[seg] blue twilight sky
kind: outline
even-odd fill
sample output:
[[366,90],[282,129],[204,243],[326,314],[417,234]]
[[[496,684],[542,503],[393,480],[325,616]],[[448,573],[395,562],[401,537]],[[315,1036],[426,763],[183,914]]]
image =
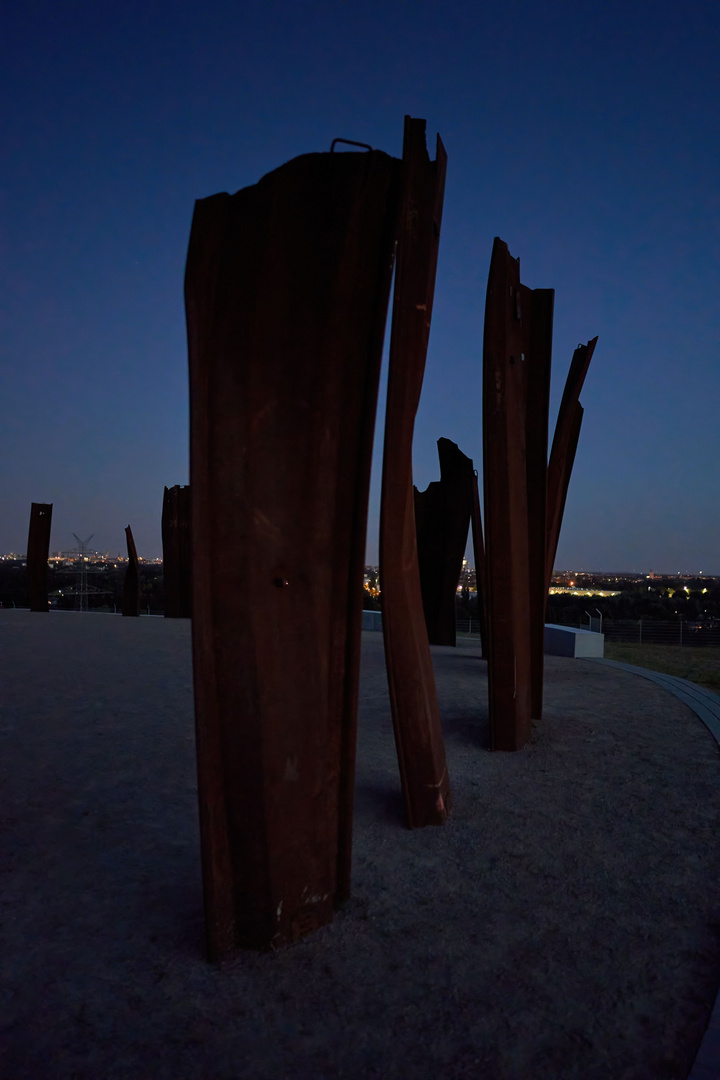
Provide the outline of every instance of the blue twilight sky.
[[[194,199],[248,185],[294,155],[328,148],[335,135],[357,139],[400,156],[404,113],[427,118],[429,147],[440,131],[448,153],[448,172],[432,334],[414,447],[415,484],[423,488],[438,476],[436,439],[449,436],[480,465],[482,325],[492,237],[500,235],[520,261],[526,285],[556,288],[552,422],[574,346],[598,333],[599,342],[582,397],[585,417],[558,554],[557,567],[720,572],[720,2],[716,0],[505,0],[501,2],[413,0],[206,0],[1,0],[0,10],[0,551],[25,550],[30,501],[54,502],[52,549],[71,548],[74,532],[113,554],[124,549],[124,525],[131,523],[141,555],[159,555],[162,485],[188,482],[187,367],[182,284]],[[378,426],[366,559],[376,561],[381,438]]]

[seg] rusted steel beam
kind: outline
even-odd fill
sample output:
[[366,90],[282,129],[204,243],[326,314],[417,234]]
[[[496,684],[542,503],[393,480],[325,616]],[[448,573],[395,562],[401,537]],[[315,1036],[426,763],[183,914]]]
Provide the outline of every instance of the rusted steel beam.
[[125,528],[128,557],[128,562],[124,578],[121,609],[122,615],[136,617],[140,615],[140,598],[141,598],[138,555],[130,525]]
[[483,411],[485,534],[487,568],[488,666],[490,733],[491,748],[499,750],[515,750],[523,747],[531,731],[528,514],[525,460],[527,378],[522,331],[519,263],[510,256],[506,245],[496,237],[494,243],[487,290],[484,332]]
[[491,746],[498,750],[519,750],[530,736],[533,705],[540,710],[542,691],[542,628],[544,620],[545,481],[547,456],[547,404],[549,391],[553,298],[553,290],[531,290],[520,283],[519,262],[512,258],[504,242],[495,238],[488,283],[484,333],[483,410],[486,569],[486,602]]
[[425,121],[406,117],[403,152],[404,191],[399,234],[392,321],[385,430],[380,529],[380,572],[382,585],[384,642],[393,722],[408,827],[444,823],[449,809],[449,782],[432,663],[423,611],[418,565],[412,477],[412,438],[425,367],[434,292],[447,156],[438,137],[435,162],[430,162],[425,145]]
[[440,481],[432,482],[424,492],[413,489],[419,572],[423,607],[429,644],[456,646],[456,598],[472,511],[472,498],[473,462],[450,440],[440,437],[438,444],[441,477]]
[[547,493],[548,434],[554,300],[554,289],[527,289],[521,288],[530,309],[521,311],[527,371],[526,442],[526,467],[528,510],[529,603],[531,650],[531,718],[538,720],[542,715],[544,662],[544,629],[547,595],[545,576]]
[[482,519],[477,470],[473,470],[472,485],[472,500],[471,517],[474,559],[475,563],[478,604],[478,618],[480,626],[481,651],[484,659],[488,656],[486,599],[487,595],[487,568],[483,532]]
[[579,396],[598,340],[596,336],[584,345],[579,345],[573,355],[557,419],[548,468],[548,507],[545,564],[545,586],[546,598],[552,577],[568,489],[582,422],[583,410],[579,402]]
[[223,193],[195,203],[185,281],[190,378],[194,668],[200,817],[208,954],[220,960],[241,947],[268,948],[289,942],[332,920],[334,904],[349,893],[356,725],[366,517],[378,383],[401,190],[401,163],[381,152],[309,154],[293,160],[232,196]]
[[582,417],[578,399],[596,339],[576,351],[563,395],[549,465],[547,459],[549,398],[554,290],[531,290],[519,282],[519,261],[512,259],[505,244],[496,237],[491,263],[486,306],[484,346],[483,409],[486,550],[485,567],[491,745],[496,749],[513,750],[521,748],[530,736],[532,719],[539,719],[542,713],[544,632],[547,597],[566,494]]
[[53,504],[32,503],[29,527],[26,562],[27,568],[27,579],[30,610],[34,612],[48,612],[48,560]]
[[182,618],[190,618],[192,613],[191,592],[190,508],[190,486],[175,485],[171,488],[165,487],[164,492],[162,516],[164,612],[165,617]]

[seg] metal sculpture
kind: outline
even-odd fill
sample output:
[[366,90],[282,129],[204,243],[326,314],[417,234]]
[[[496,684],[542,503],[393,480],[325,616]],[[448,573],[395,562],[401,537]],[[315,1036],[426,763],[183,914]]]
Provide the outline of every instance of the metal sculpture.
[[547,460],[549,396],[554,290],[531,290],[520,283],[519,261],[512,258],[504,242],[495,238],[488,283],[484,333],[483,408],[485,524],[484,594],[488,656],[491,747],[502,750],[519,750],[530,736],[532,719],[540,719],[542,707],[544,628],[547,593],[582,411],[577,400],[595,342],[576,351],[561,408],[549,468]]
[[162,518],[164,617],[189,618],[192,612],[191,593],[190,503],[190,486],[175,485],[171,488],[164,487]]
[[472,513],[474,472],[472,461],[449,439],[439,438],[438,445],[441,479],[430,484],[424,492],[413,489],[419,573],[424,614],[430,644],[456,646],[456,597]]
[[476,584],[478,604],[478,619],[480,630],[481,651],[484,659],[488,656],[486,599],[487,593],[487,569],[483,533],[482,519],[477,470],[473,470],[471,516],[473,551],[476,573]]
[[190,377],[193,582],[193,641],[200,817],[208,952],[220,960],[240,947],[266,948],[285,944],[332,920],[334,905],[349,894],[363,568],[372,443],[383,341],[402,184],[401,163],[382,152],[309,154],[290,161],[236,195],[220,194],[196,202],[188,251],[185,285]]
[[380,572],[382,584],[384,641],[393,723],[408,826],[412,827],[444,823],[449,809],[449,781],[431,657],[423,609],[418,565],[412,477],[412,438],[425,367],[433,301],[447,158],[438,136],[435,162],[430,162],[425,145],[425,121],[406,118],[403,151],[404,188],[397,257],[389,363],[380,522]]
[[[537,613],[544,622],[544,602],[539,603],[538,580],[532,575],[536,568],[538,543],[545,540],[545,473],[547,457],[547,400],[549,388],[553,294],[551,290],[531,290],[520,284],[519,262],[511,257],[504,242],[495,238],[487,290],[484,341],[483,389],[483,422],[487,615],[489,699],[491,744],[495,749],[510,750],[521,749],[531,734],[532,696],[538,662],[542,673],[542,650],[538,656]],[[538,418],[534,417],[535,401],[528,410],[529,383],[539,397]],[[537,480],[538,462],[542,469],[542,483]],[[544,561],[539,586],[544,589]],[[543,416],[546,446],[543,452]]]
[[583,415],[583,409],[579,402],[579,397],[597,341],[597,336],[584,345],[578,345],[573,355],[558,415],[547,472],[547,501],[548,505],[545,562],[545,595],[546,599],[551,582],[569,483],[579,438]]
[[48,562],[53,504],[32,503],[26,557],[29,604],[31,612],[49,612],[48,596]]
[[123,585],[121,613],[125,616],[138,617],[140,613],[140,602],[141,596],[139,572],[139,561],[131,528],[129,524],[125,529],[128,559]]

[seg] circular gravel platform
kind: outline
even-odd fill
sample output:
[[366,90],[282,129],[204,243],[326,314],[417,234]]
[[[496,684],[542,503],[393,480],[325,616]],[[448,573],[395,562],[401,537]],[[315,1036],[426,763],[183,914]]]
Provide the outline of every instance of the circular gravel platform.
[[151,618],[0,611],[0,966],[0,1077],[4,1080],[320,1080],[326,1078],[525,1080],[684,1080],[690,1070],[714,1003],[720,972],[720,753],[714,739],[691,710],[661,687],[628,672],[588,661],[546,658],[546,709],[530,745],[515,755],[487,751],[487,671],[475,648],[433,649],[452,788],[453,813],[445,827],[410,832],[404,826],[380,634],[363,634],[352,900],[331,926],[277,954],[244,954],[228,969],[205,962],[196,799],[189,622]]

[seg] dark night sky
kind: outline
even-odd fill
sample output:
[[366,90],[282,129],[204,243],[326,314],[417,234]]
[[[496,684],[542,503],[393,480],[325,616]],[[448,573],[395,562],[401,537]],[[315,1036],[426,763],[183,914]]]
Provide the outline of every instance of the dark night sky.
[[[484,299],[492,238],[499,234],[520,259],[525,284],[556,289],[553,400],[555,411],[574,346],[598,333],[599,342],[583,394],[585,418],[558,554],[557,567],[720,572],[720,138],[719,0],[462,3],[238,0],[234,2],[4,0],[0,6],[0,314],[0,552],[25,550],[30,501],[54,502],[52,549],[70,548],[74,531],[113,553],[124,549],[124,525],[131,522],[141,555],[159,556],[162,485],[187,482],[187,374],[182,281],[193,203],[196,198],[245,186],[294,155],[327,148],[335,135],[358,139],[399,156],[404,113],[427,118],[429,147],[439,130],[448,151],[448,177],[430,350],[414,445],[415,480],[420,488],[438,477],[435,442],[442,434],[481,464],[481,363]],[[376,560],[381,428],[377,431],[367,557]]]

